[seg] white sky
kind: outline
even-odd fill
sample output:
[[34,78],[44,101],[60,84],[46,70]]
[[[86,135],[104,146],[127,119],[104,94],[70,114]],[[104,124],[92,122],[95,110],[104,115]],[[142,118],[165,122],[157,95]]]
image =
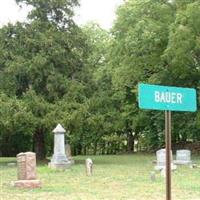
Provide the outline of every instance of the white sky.
[[[115,18],[115,11],[117,7],[118,6],[124,1],[122,0],[80,0],[81,5],[76,12],[77,14],[75,18],[76,22],[81,25],[86,23],[89,21],[94,21],[100,24],[101,26],[102,27],[107,29],[111,27],[112,23]],[[25,20],[27,13],[27,9],[21,9],[16,5],[15,0],[0,0],[0,26],[7,24],[9,22],[13,23],[17,21],[21,21]]]

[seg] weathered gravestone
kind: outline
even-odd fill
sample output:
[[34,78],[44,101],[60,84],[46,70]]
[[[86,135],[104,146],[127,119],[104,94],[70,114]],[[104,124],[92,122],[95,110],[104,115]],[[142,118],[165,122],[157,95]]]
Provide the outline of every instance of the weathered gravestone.
[[37,188],[41,187],[41,183],[38,179],[37,181],[36,170],[36,154],[32,152],[28,152],[24,153],[19,153],[17,156],[17,172],[18,180],[12,183],[15,187],[22,188]]
[[7,166],[10,167],[15,167],[16,165],[16,163],[15,162],[14,162],[7,163]]
[[190,150],[186,150],[182,149],[184,150],[177,150],[176,153],[176,160],[174,162],[175,164],[182,165],[188,165],[192,164],[191,157],[191,152]]
[[66,155],[70,163],[73,164],[75,163],[72,157],[71,151],[71,147],[70,144],[67,143],[65,146]]
[[[156,154],[157,161],[156,162],[155,170],[161,170],[165,169],[166,165],[166,151],[165,149],[161,149],[157,151]],[[171,152],[171,169],[174,170],[177,168],[176,165],[173,164],[173,159],[172,150]]]
[[153,170],[150,174],[150,180],[153,182],[157,181],[156,180],[156,175],[154,171]]
[[56,128],[53,130],[54,136],[54,153],[52,157],[50,164],[49,162],[49,167],[55,169],[59,169],[64,170],[70,167],[71,165],[71,164],[65,153],[65,135],[64,135],[66,131],[65,130],[59,123]]
[[87,158],[85,162],[86,168],[86,175],[88,176],[92,176],[93,168],[93,161],[89,158]]

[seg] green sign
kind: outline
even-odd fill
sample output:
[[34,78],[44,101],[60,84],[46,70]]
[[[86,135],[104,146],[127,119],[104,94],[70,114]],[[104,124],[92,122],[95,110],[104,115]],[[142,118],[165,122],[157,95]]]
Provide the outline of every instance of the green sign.
[[167,110],[172,111],[186,111],[195,112],[197,109],[196,94],[196,90],[191,88],[172,87],[166,86],[153,85],[145,84],[139,84],[139,107],[143,109]]

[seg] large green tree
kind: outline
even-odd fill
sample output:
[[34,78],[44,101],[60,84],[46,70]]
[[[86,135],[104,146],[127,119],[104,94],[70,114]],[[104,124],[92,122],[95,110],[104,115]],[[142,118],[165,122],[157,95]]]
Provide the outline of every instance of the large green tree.
[[47,128],[45,124],[41,122],[40,118],[45,120],[48,112],[49,112],[48,105],[53,104],[64,97],[69,92],[75,93],[79,91],[72,89],[73,85],[78,85],[73,88],[76,88],[84,84],[84,78],[83,74],[84,68],[84,64],[87,53],[87,46],[85,40],[85,36],[79,27],[74,23],[72,18],[74,14],[73,9],[78,4],[78,0],[53,0],[49,1],[41,0],[18,0],[17,3],[24,3],[33,7],[28,16],[29,21],[25,23],[17,23],[15,26],[10,24],[4,27],[0,31],[0,50],[2,57],[0,63],[1,72],[0,75],[1,85],[0,87],[3,92],[10,96],[16,96],[20,99],[27,99],[26,97],[32,94],[32,97],[26,102],[31,111],[38,120],[37,126],[33,134],[33,141],[35,145],[34,150],[36,151],[38,158],[44,158],[45,154],[45,134],[47,134]]
[[[115,94],[122,99],[120,106],[121,111],[124,115],[123,119],[126,123],[127,133],[136,132],[135,136],[140,135],[139,139],[147,146],[151,148],[157,148],[163,145],[164,138],[163,131],[163,121],[164,117],[162,113],[150,111],[138,111],[137,92],[137,84],[141,82],[179,86],[186,87],[194,87],[198,89],[199,85],[199,47],[198,43],[199,39],[199,1],[170,1],[160,0],[156,1],[150,0],[128,0],[118,10],[117,15],[118,17],[112,30],[114,37],[111,60],[113,73],[112,77]],[[173,114],[174,119],[173,142],[187,141],[195,139],[198,131],[198,119],[196,114],[191,114],[184,113],[182,114]],[[189,130],[193,130],[191,135]]]

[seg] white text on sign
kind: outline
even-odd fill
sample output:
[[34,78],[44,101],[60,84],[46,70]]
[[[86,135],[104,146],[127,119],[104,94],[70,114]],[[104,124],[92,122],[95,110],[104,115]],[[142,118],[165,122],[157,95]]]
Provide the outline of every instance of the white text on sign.
[[183,95],[181,93],[169,92],[162,92],[156,91],[154,92],[155,102],[162,103],[167,103],[178,104],[182,104]]

